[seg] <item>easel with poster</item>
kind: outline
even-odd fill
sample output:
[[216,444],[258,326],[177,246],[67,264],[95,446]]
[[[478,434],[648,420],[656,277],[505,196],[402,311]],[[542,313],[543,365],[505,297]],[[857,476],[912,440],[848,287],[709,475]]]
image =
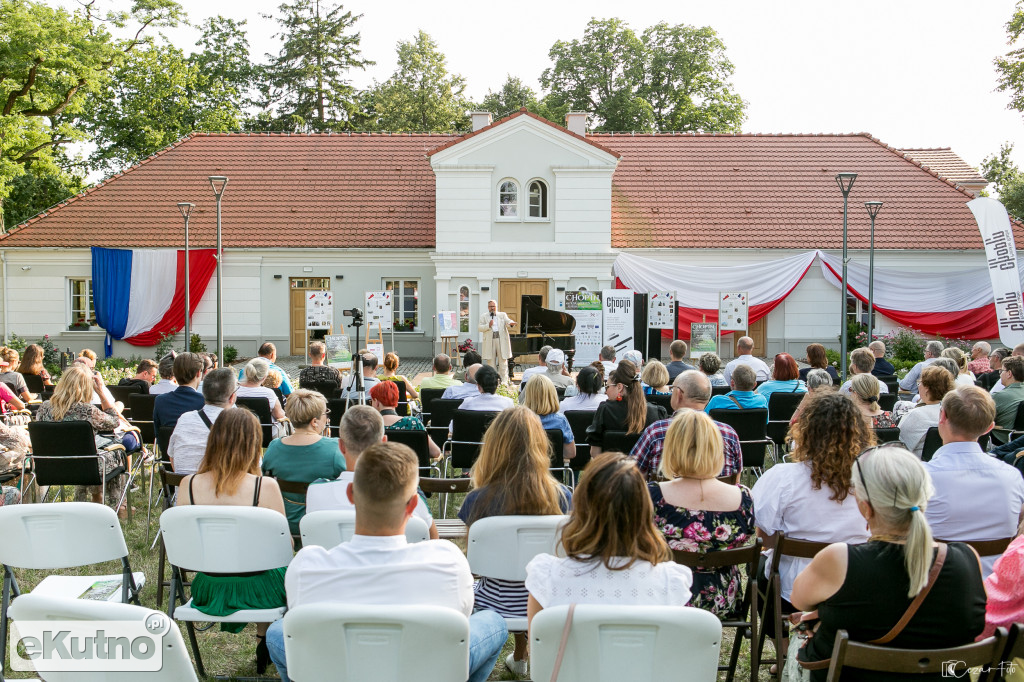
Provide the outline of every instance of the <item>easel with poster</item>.
[[383,340],[382,327],[378,324],[377,328],[378,334],[376,339],[371,340],[370,335],[370,327],[367,328],[367,342],[366,347],[368,352],[376,356],[379,365],[383,362],[384,356],[384,345]]
[[333,319],[333,299],[331,291],[306,291],[305,357],[307,362],[309,361],[309,340],[311,331],[322,331],[330,335]]
[[746,334],[749,325],[748,314],[748,292],[719,292],[719,309],[718,314],[719,320],[717,340],[718,352],[721,356],[721,337],[723,331],[742,331]]
[[456,341],[459,335],[458,324],[458,313],[455,311],[439,311],[437,316],[439,335],[442,341],[442,353],[447,355],[453,359],[453,365],[457,364],[458,356],[458,345]]
[[[382,345],[383,344],[381,331],[391,331],[392,352],[395,348],[394,337],[394,329],[392,315],[392,291],[386,290],[384,291],[371,291],[365,292],[365,317],[369,340],[369,332],[376,324]],[[377,358],[382,361],[383,351]]]

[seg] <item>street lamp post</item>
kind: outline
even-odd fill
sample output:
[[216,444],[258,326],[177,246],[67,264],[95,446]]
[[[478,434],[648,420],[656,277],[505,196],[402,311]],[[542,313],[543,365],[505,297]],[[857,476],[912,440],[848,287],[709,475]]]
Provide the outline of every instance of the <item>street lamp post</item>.
[[209,176],[209,181],[216,197],[217,216],[216,233],[216,273],[217,279],[216,298],[217,320],[216,326],[217,332],[217,353],[218,363],[224,363],[223,336],[223,313],[222,309],[223,291],[222,260],[223,260],[222,237],[221,202],[223,194],[229,179],[224,176]]
[[194,208],[194,204],[186,202],[179,202],[177,205],[184,219],[185,264],[184,269],[185,284],[184,289],[184,307],[185,305],[184,322],[185,347],[186,353],[190,348],[190,260],[189,251],[190,247],[189,232],[189,220],[191,212]]
[[847,358],[848,336],[847,313],[847,280],[848,258],[848,196],[857,177],[857,173],[841,172],[835,176],[836,181],[840,188],[843,195],[844,204],[843,209],[843,233],[842,266],[841,299],[841,379],[845,382],[847,374]]
[[869,276],[868,297],[868,339],[869,343],[873,340],[874,320],[873,297],[874,261],[874,245],[875,219],[883,204],[881,201],[869,201],[864,203],[870,218]]

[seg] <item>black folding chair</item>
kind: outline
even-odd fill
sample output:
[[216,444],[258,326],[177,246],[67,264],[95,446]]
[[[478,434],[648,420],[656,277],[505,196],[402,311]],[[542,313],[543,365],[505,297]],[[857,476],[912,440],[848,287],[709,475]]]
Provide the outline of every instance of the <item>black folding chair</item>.
[[626,454],[630,453],[642,434],[641,433],[631,434],[620,431],[605,431],[603,435],[601,448],[602,452],[616,451]]
[[105,385],[115,400],[130,408],[130,396],[137,394],[142,394],[142,389],[139,385],[135,384],[123,386],[119,385],[111,385]]
[[300,382],[300,388],[312,390],[322,394],[327,400],[331,400],[339,388],[339,382],[335,380],[319,380],[321,381],[304,382]]
[[429,446],[429,436],[426,430],[392,429],[384,429],[388,442],[399,443],[409,446],[416,454],[421,477],[425,470],[429,477],[430,472],[437,472],[437,477],[441,477],[441,470],[437,463],[433,462],[430,457]]
[[[36,422],[28,423],[28,430],[32,446],[32,453],[24,458],[20,489],[25,492],[25,475],[31,463],[33,480],[40,486],[56,486],[63,500],[63,485],[101,486],[102,500],[106,500],[105,493],[107,483],[128,471],[125,454],[122,449],[120,464],[107,474],[103,474],[103,458],[97,451],[96,440],[92,425],[88,421]],[[132,484],[129,477],[123,496],[117,503],[117,509],[124,502]]]
[[421,415],[425,423],[430,421],[431,413],[431,405],[434,400],[442,397],[446,389],[436,388],[421,388],[419,392],[421,404]]
[[899,380],[897,376],[893,375],[876,376],[881,383],[885,384],[888,390],[889,394],[898,395],[899,391]]
[[347,400],[343,398],[331,398],[327,401],[329,412],[328,418],[329,420],[329,426],[328,435],[331,437],[339,437],[339,428],[340,422],[345,412],[347,405]]
[[653,404],[661,406],[665,409],[667,414],[671,415],[673,411],[671,404],[671,395],[649,394],[645,396],[647,402]]
[[562,483],[570,488],[574,488],[575,481],[573,472],[569,465],[569,460],[565,460],[563,455],[564,443],[564,435],[560,429],[545,429],[549,442],[549,446],[550,470],[552,474],[557,476],[560,471]]
[[729,425],[735,430],[740,442],[744,468],[750,468],[757,477],[763,472],[767,447],[773,443],[767,436],[767,422],[768,410],[764,408],[748,408],[746,409],[716,409],[710,410],[709,415],[712,419]]
[[410,413],[408,401],[408,395],[406,389],[405,381],[394,381],[395,384],[398,390],[398,402],[396,408],[396,413],[400,416],[408,416]]
[[[472,467],[479,455],[480,448],[483,444],[483,436],[491,422],[498,416],[499,412],[463,410],[456,410],[453,417],[453,425],[452,436],[445,444],[448,454],[444,471],[450,472],[454,469],[468,470]],[[439,401],[434,402],[435,411]]]
[[716,395],[724,395],[728,393],[732,390],[730,386],[712,386],[712,397]]
[[152,394],[133,393],[128,395],[131,414],[130,423],[140,429],[140,433],[143,443],[157,444],[156,434],[153,419],[153,414],[156,396]]
[[596,411],[586,410],[569,410],[563,413],[568,421],[573,434],[576,447],[576,456],[570,460],[570,466],[574,472],[581,472],[591,460],[590,446],[587,440],[587,429],[593,422]]
[[566,387],[556,387],[556,391],[557,397],[560,403],[565,397]]
[[[777,452],[786,446],[786,438],[789,432],[790,422],[799,404],[805,397],[806,393],[774,392],[769,395],[768,408],[769,419],[766,434],[773,444]],[[776,461],[782,457],[775,457]]]
[[898,393],[885,393],[879,395],[878,404],[882,410],[891,412],[893,410],[898,399]]
[[46,387],[41,376],[32,374],[26,374],[28,373],[22,375],[25,381],[27,389],[31,393],[41,394],[45,391]]
[[256,415],[260,422],[263,437],[262,448],[268,447],[273,438],[273,419],[270,408],[269,402],[266,398],[254,397],[238,397],[236,400],[236,407],[248,409]]
[[445,443],[448,439],[448,430],[456,412],[464,399],[434,399],[431,405],[431,417],[428,429],[430,436],[439,447],[443,448]]
[[872,429],[875,435],[877,444],[891,443],[899,441],[900,431],[898,427],[878,427]]
[[[702,570],[718,570],[739,565],[746,569],[744,592],[738,611],[729,615],[722,622],[722,628],[736,628],[730,653],[729,665],[718,667],[719,671],[727,671],[726,682],[731,682],[734,678],[742,643],[747,631],[751,642],[757,642],[759,634],[758,625],[759,612],[756,573],[763,543],[758,537],[753,544],[745,547],[701,553],[673,550],[673,557],[675,562],[689,567],[696,572]],[[756,682],[759,668],[757,646],[750,646],[750,682]]]

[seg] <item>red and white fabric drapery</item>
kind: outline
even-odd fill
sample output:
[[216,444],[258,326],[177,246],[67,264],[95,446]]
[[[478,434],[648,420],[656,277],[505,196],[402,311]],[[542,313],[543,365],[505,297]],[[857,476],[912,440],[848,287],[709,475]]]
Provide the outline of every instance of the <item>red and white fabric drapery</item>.
[[[818,251],[808,252],[777,260],[731,266],[703,266],[681,265],[623,253],[616,258],[614,269],[618,285],[638,291],[674,291],[678,294],[680,337],[689,338],[690,322],[717,322],[718,291],[748,291],[750,304],[748,316],[751,324],[767,315],[794,290],[816,259],[826,280],[837,288],[841,287],[841,258]],[[907,270],[876,266],[874,276],[874,304],[879,313],[899,323],[927,334],[980,339],[999,337],[992,289],[987,268],[983,267],[949,273],[922,273]],[[868,264],[849,261],[847,291],[866,303],[868,290]]]

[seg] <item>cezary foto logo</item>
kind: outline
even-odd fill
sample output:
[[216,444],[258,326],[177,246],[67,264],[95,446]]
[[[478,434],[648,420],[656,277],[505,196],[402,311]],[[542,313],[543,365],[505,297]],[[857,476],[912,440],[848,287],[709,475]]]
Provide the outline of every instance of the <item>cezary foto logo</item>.
[[164,614],[152,613],[145,620],[121,621],[20,621],[13,623],[10,637],[11,669],[18,671],[61,672],[158,672],[163,666],[163,637],[170,627],[170,620]]

